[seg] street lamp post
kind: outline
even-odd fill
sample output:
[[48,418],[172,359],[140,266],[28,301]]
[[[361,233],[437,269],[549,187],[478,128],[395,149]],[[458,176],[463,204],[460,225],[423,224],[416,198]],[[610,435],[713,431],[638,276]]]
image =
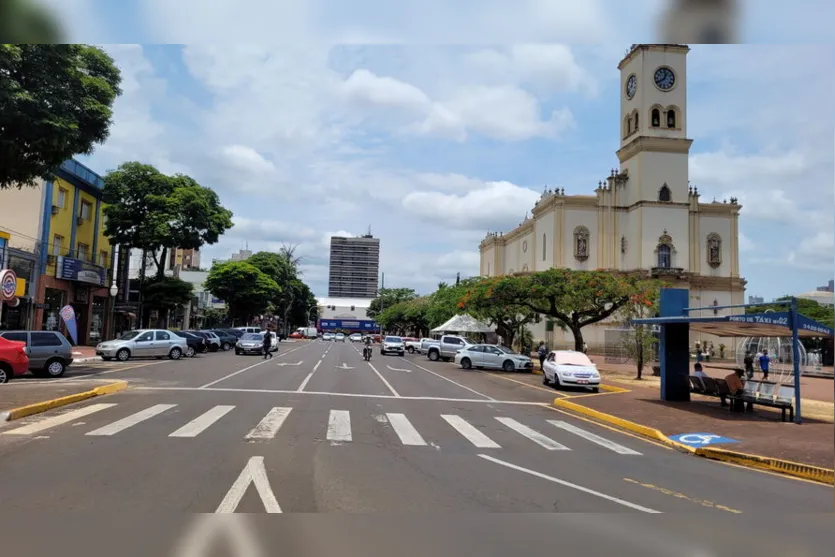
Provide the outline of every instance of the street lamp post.
[[317,310],[319,308],[315,305],[310,308],[309,309],[307,314],[308,320],[308,325],[310,325],[312,320],[311,317],[311,313],[313,310]]
[[115,306],[116,298],[119,292],[119,288],[114,280],[109,289],[109,293],[111,298],[110,311],[110,328],[109,332],[111,338],[115,338],[114,332],[115,320]]

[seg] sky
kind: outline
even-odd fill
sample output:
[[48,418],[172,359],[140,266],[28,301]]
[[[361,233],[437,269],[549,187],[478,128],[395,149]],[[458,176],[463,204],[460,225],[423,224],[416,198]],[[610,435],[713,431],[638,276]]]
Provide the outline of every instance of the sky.
[[[444,45],[389,38],[410,37],[409,18],[397,18],[403,28],[386,35],[375,31],[393,27],[383,4],[367,1],[351,4],[377,8],[373,26],[351,28],[351,14],[316,12],[324,3],[250,2],[251,38],[229,2],[64,0],[58,7],[74,40],[103,43],[129,40],[146,43],[105,45],[122,70],[124,93],[116,102],[111,136],[84,162],[101,174],[130,159],[150,163],[167,173],[183,172],[217,191],[236,224],[216,245],[203,249],[203,261],[226,257],[247,245],[254,251],[297,244],[305,279],[317,295],[326,295],[329,236],[371,232],[381,239],[381,266],[388,287],[407,287],[429,293],[441,282],[478,274],[478,244],[487,231],[508,231],[522,220],[545,186],[565,188],[566,194],[589,194],[617,163],[619,120],[619,61],[632,41],[613,30],[630,21],[615,3],[590,1],[552,18],[545,2],[525,0],[529,24],[544,19],[559,28],[563,43],[545,42],[547,25],[528,28],[535,41],[510,36],[492,46],[474,35],[481,28],[491,37],[516,26],[515,13],[487,0],[457,41],[443,40]],[[741,274],[748,280],[747,294],[771,297],[813,290],[832,278],[835,247],[835,153],[833,105],[835,50],[832,46],[754,44],[738,46],[693,46],[688,58],[688,134],[694,141],[690,157],[690,178],[705,200],[739,197]],[[432,0],[410,14],[418,26],[437,22],[436,36],[449,38],[458,16],[450,5]],[[315,17],[319,31],[335,20],[341,21],[339,41],[292,41],[293,21]],[[767,41],[763,8],[740,25],[752,42]],[[280,45],[266,21],[291,38]],[[636,3],[648,13],[659,6],[658,0]],[[256,34],[270,36],[257,47]],[[190,42],[187,46],[152,43]]]

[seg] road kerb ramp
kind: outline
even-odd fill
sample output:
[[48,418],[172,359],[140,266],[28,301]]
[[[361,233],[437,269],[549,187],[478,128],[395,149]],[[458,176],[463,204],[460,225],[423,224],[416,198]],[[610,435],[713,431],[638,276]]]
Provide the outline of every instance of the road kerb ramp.
[[694,448],[672,440],[657,429],[646,426],[589,408],[562,398],[556,398],[553,402],[553,406],[574,412],[640,435],[686,453],[701,457],[743,466],[755,469],[778,473],[794,477],[830,485],[835,485],[835,470],[827,469],[790,461],[757,455],[753,455],[709,447],[701,448]]
[[109,384],[94,388],[90,390],[75,394],[31,404],[0,413],[0,421],[10,421],[19,419],[92,398],[118,392],[126,389],[129,384],[125,381],[118,381]]

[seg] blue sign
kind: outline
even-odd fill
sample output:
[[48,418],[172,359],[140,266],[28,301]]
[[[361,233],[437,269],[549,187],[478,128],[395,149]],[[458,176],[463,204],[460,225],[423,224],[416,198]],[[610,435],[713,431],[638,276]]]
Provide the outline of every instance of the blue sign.
[[76,259],[65,257],[58,257],[56,277],[60,279],[80,282],[102,286],[106,286],[106,272],[105,268],[83,260]]
[[379,329],[379,327],[374,321],[368,320],[352,320],[328,319],[319,321],[319,327],[323,330],[334,330],[338,329],[358,331],[375,331]]
[[694,447],[703,447],[718,444],[726,444],[737,443],[737,440],[732,439],[709,433],[688,433],[671,436],[670,439],[682,444]]

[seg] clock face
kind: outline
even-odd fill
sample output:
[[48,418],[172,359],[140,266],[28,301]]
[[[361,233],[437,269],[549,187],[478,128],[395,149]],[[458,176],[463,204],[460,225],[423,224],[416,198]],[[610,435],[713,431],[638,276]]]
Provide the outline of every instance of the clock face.
[[671,90],[675,83],[675,74],[669,67],[659,67],[654,74],[654,82],[659,89],[666,91]]
[[637,86],[637,79],[634,74],[630,75],[626,83],[626,91],[627,97],[631,100],[634,96],[636,92]]

